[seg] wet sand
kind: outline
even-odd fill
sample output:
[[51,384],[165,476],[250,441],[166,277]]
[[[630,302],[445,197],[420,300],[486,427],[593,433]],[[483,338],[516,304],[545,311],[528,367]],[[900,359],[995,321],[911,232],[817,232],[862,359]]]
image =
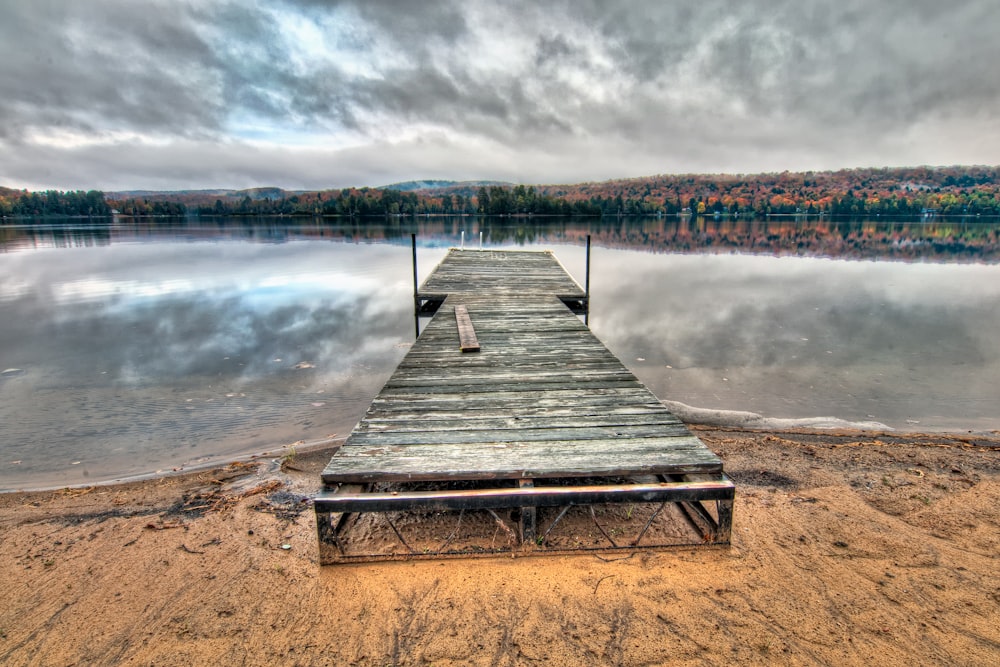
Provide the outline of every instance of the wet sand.
[[0,663],[7,665],[123,664],[374,665],[942,664],[993,665],[1000,661],[1000,435],[963,436],[817,431],[759,431],[695,427],[706,444],[721,456],[738,485],[732,547],[579,555],[317,566],[314,521],[308,500],[330,451],[305,452],[278,464],[240,464],[130,484],[0,495]]

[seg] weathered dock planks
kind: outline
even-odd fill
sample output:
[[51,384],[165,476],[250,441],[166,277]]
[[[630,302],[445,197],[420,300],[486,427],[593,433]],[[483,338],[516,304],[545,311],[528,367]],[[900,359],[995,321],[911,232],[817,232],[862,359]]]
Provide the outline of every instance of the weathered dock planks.
[[[451,251],[420,289],[417,301],[441,301],[438,310],[344,444],[321,473],[328,492],[316,499],[322,562],[337,562],[343,555],[331,523],[339,511],[378,511],[423,507],[421,496],[399,490],[394,500],[366,491],[347,495],[335,493],[341,485],[477,482],[506,490],[498,495],[482,490],[436,491],[448,508],[478,507],[490,498],[503,498],[504,506],[523,496],[525,513],[522,530],[533,530],[534,507],[556,504],[559,497],[614,499],[615,492],[541,491],[535,481],[580,479],[579,489],[599,478],[614,486],[622,479],[657,478],[664,484],[652,497],[661,502],[693,502],[700,498],[721,503],[710,531],[713,543],[728,543],[733,487],[723,473],[722,463],[595,337],[566,304],[586,303],[586,295],[549,252]],[[639,497],[635,489],[619,494],[622,503]],[[462,354],[474,338],[477,354]]]
[[587,295],[562,267],[551,252],[507,251],[468,251],[452,250],[424,283],[419,291],[426,296],[445,296],[460,294],[482,295],[487,292],[495,297],[514,296],[519,298],[530,294],[553,295],[557,297],[582,298]]
[[420,311],[434,308],[450,295],[490,295],[499,302],[509,303],[533,295],[554,296],[574,312],[582,313],[587,311],[589,296],[569,275],[551,252],[499,251],[465,251],[453,249],[419,289],[416,298],[416,309]]
[[[441,479],[497,479],[625,474],[668,474],[722,471],[721,461],[694,437],[577,318],[554,297],[525,296],[512,303],[498,302],[491,297],[452,294],[393,374],[322,477],[326,484]],[[461,307],[475,323],[480,355],[456,355],[459,333],[452,312]],[[522,320],[514,325],[504,315],[515,307]],[[597,391],[619,390],[610,399]],[[549,332],[536,345],[540,330]],[[545,407],[537,407],[538,399],[547,398]],[[556,335],[560,332],[574,334],[568,339]],[[535,394],[526,400],[524,392]]]

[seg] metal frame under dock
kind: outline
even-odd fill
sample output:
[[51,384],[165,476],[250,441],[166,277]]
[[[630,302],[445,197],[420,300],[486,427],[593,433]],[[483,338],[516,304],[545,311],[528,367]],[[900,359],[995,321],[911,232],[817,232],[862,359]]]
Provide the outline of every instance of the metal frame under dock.
[[666,547],[681,544],[729,544],[735,487],[723,472],[722,461],[683,425],[591,332],[577,315],[588,311],[589,297],[548,252],[452,250],[415,294],[415,310],[434,316],[322,474],[324,490],[315,500],[321,563],[423,557],[487,555],[512,551],[538,553]]

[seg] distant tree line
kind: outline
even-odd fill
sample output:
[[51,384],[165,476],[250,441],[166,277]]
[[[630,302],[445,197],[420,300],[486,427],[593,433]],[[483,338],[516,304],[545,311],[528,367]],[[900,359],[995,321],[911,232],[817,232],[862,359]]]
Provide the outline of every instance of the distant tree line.
[[433,214],[475,214],[495,216],[580,216],[683,215],[721,217],[758,217],[780,214],[826,215],[844,217],[936,215],[949,216],[1000,215],[1000,169],[992,167],[916,167],[891,169],[861,169],[826,172],[773,173],[749,175],[667,175],[571,185],[532,186],[486,185],[477,188],[468,184],[412,191],[366,188],[297,192],[268,187],[218,193],[195,191],[151,193],[145,196],[105,195],[99,191],[37,192],[0,188],[0,215],[51,216],[103,216],[115,213],[133,216],[333,216],[352,219]]
[[882,215],[907,216],[927,213],[947,215],[1000,215],[1000,169],[993,167],[915,167],[890,169],[860,169],[825,172],[773,173],[746,175],[668,175],[572,185],[539,186],[539,192],[575,202],[583,201],[599,208],[604,215],[679,214],[752,217],[774,214],[820,214],[857,217]]
[[538,193],[534,187],[521,185],[510,188],[500,186],[480,187],[476,197],[476,211],[484,215],[562,215],[600,216],[603,211],[591,202],[583,201],[570,202],[565,199]]
[[506,216],[527,215],[601,215],[598,209],[584,202],[571,202],[558,198],[537,193],[534,188],[520,185],[512,187],[494,186],[481,188],[476,196],[466,196],[460,193],[438,192],[431,194],[423,192],[404,192],[388,189],[365,188],[301,193],[279,196],[252,196],[248,193],[237,199],[217,197],[212,203],[199,203],[194,210],[198,215],[235,216],[258,215],[307,215],[348,217],[405,216],[432,214],[476,214]]
[[0,188],[0,215],[31,216],[107,216],[111,214],[111,207],[106,201],[103,193],[95,190],[85,191],[66,191],[48,190],[40,192],[20,191]]
[[114,212],[124,215],[135,216],[175,217],[187,215],[188,207],[182,202],[159,198],[155,197],[129,198],[118,200],[109,200]]
[[893,216],[910,216],[931,213],[951,216],[960,215],[1000,215],[1000,195],[996,192],[960,189],[956,191],[944,191],[940,187],[916,192],[856,193],[850,189],[846,193],[811,199],[775,186],[769,193],[756,196],[704,195],[683,199],[679,196],[664,199],[649,195],[625,196],[618,194],[610,196],[593,195],[583,201],[605,216],[623,216],[669,214],[690,214],[696,216],[715,216],[719,215],[752,217],[776,214],[796,214],[865,217],[880,215]]
[[75,192],[48,191],[34,192],[0,189],[0,215],[47,216],[108,216],[116,213],[129,216],[183,216],[191,213],[201,216],[251,216],[255,215],[328,216],[359,218],[378,216],[406,216],[430,214],[541,215],[600,215],[600,210],[584,202],[573,202],[537,193],[534,188],[519,185],[512,188],[496,186],[481,189],[478,197],[444,192],[432,194],[371,188],[350,189],[289,194],[277,189],[253,190],[239,196],[216,197],[207,201],[204,195],[183,193],[152,194],[144,197],[108,198],[101,191]]
[[394,215],[407,215],[442,212],[441,208],[433,206],[426,196],[420,196],[415,193],[369,188],[273,195],[273,191],[263,195],[254,192],[237,197],[217,198],[211,203],[199,203],[194,210],[198,215],[227,216],[267,215],[364,217]]

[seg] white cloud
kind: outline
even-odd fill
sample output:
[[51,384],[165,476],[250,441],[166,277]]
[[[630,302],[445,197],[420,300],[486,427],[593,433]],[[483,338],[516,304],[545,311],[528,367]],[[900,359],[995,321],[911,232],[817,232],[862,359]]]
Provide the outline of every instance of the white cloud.
[[483,178],[552,183],[669,172],[816,169],[876,165],[990,163],[1000,151],[1000,134],[994,112],[1000,99],[1000,82],[993,73],[1000,49],[989,28],[1000,23],[1000,6],[963,0],[944,7],[932,2],[771,2],[752,0],[735,7],[719,2],[610,5],[600,2],[511,3],[446,2],[429,5],[381,0],[332,3],[308,0],[262,5],[217,0],[197,3],[94,1],[83,11],[71,2],[18,4],[0,27],[0,158],[0,184],[17,187],[177,188],[270,185],[307,188],[373,185],[416,178]]

